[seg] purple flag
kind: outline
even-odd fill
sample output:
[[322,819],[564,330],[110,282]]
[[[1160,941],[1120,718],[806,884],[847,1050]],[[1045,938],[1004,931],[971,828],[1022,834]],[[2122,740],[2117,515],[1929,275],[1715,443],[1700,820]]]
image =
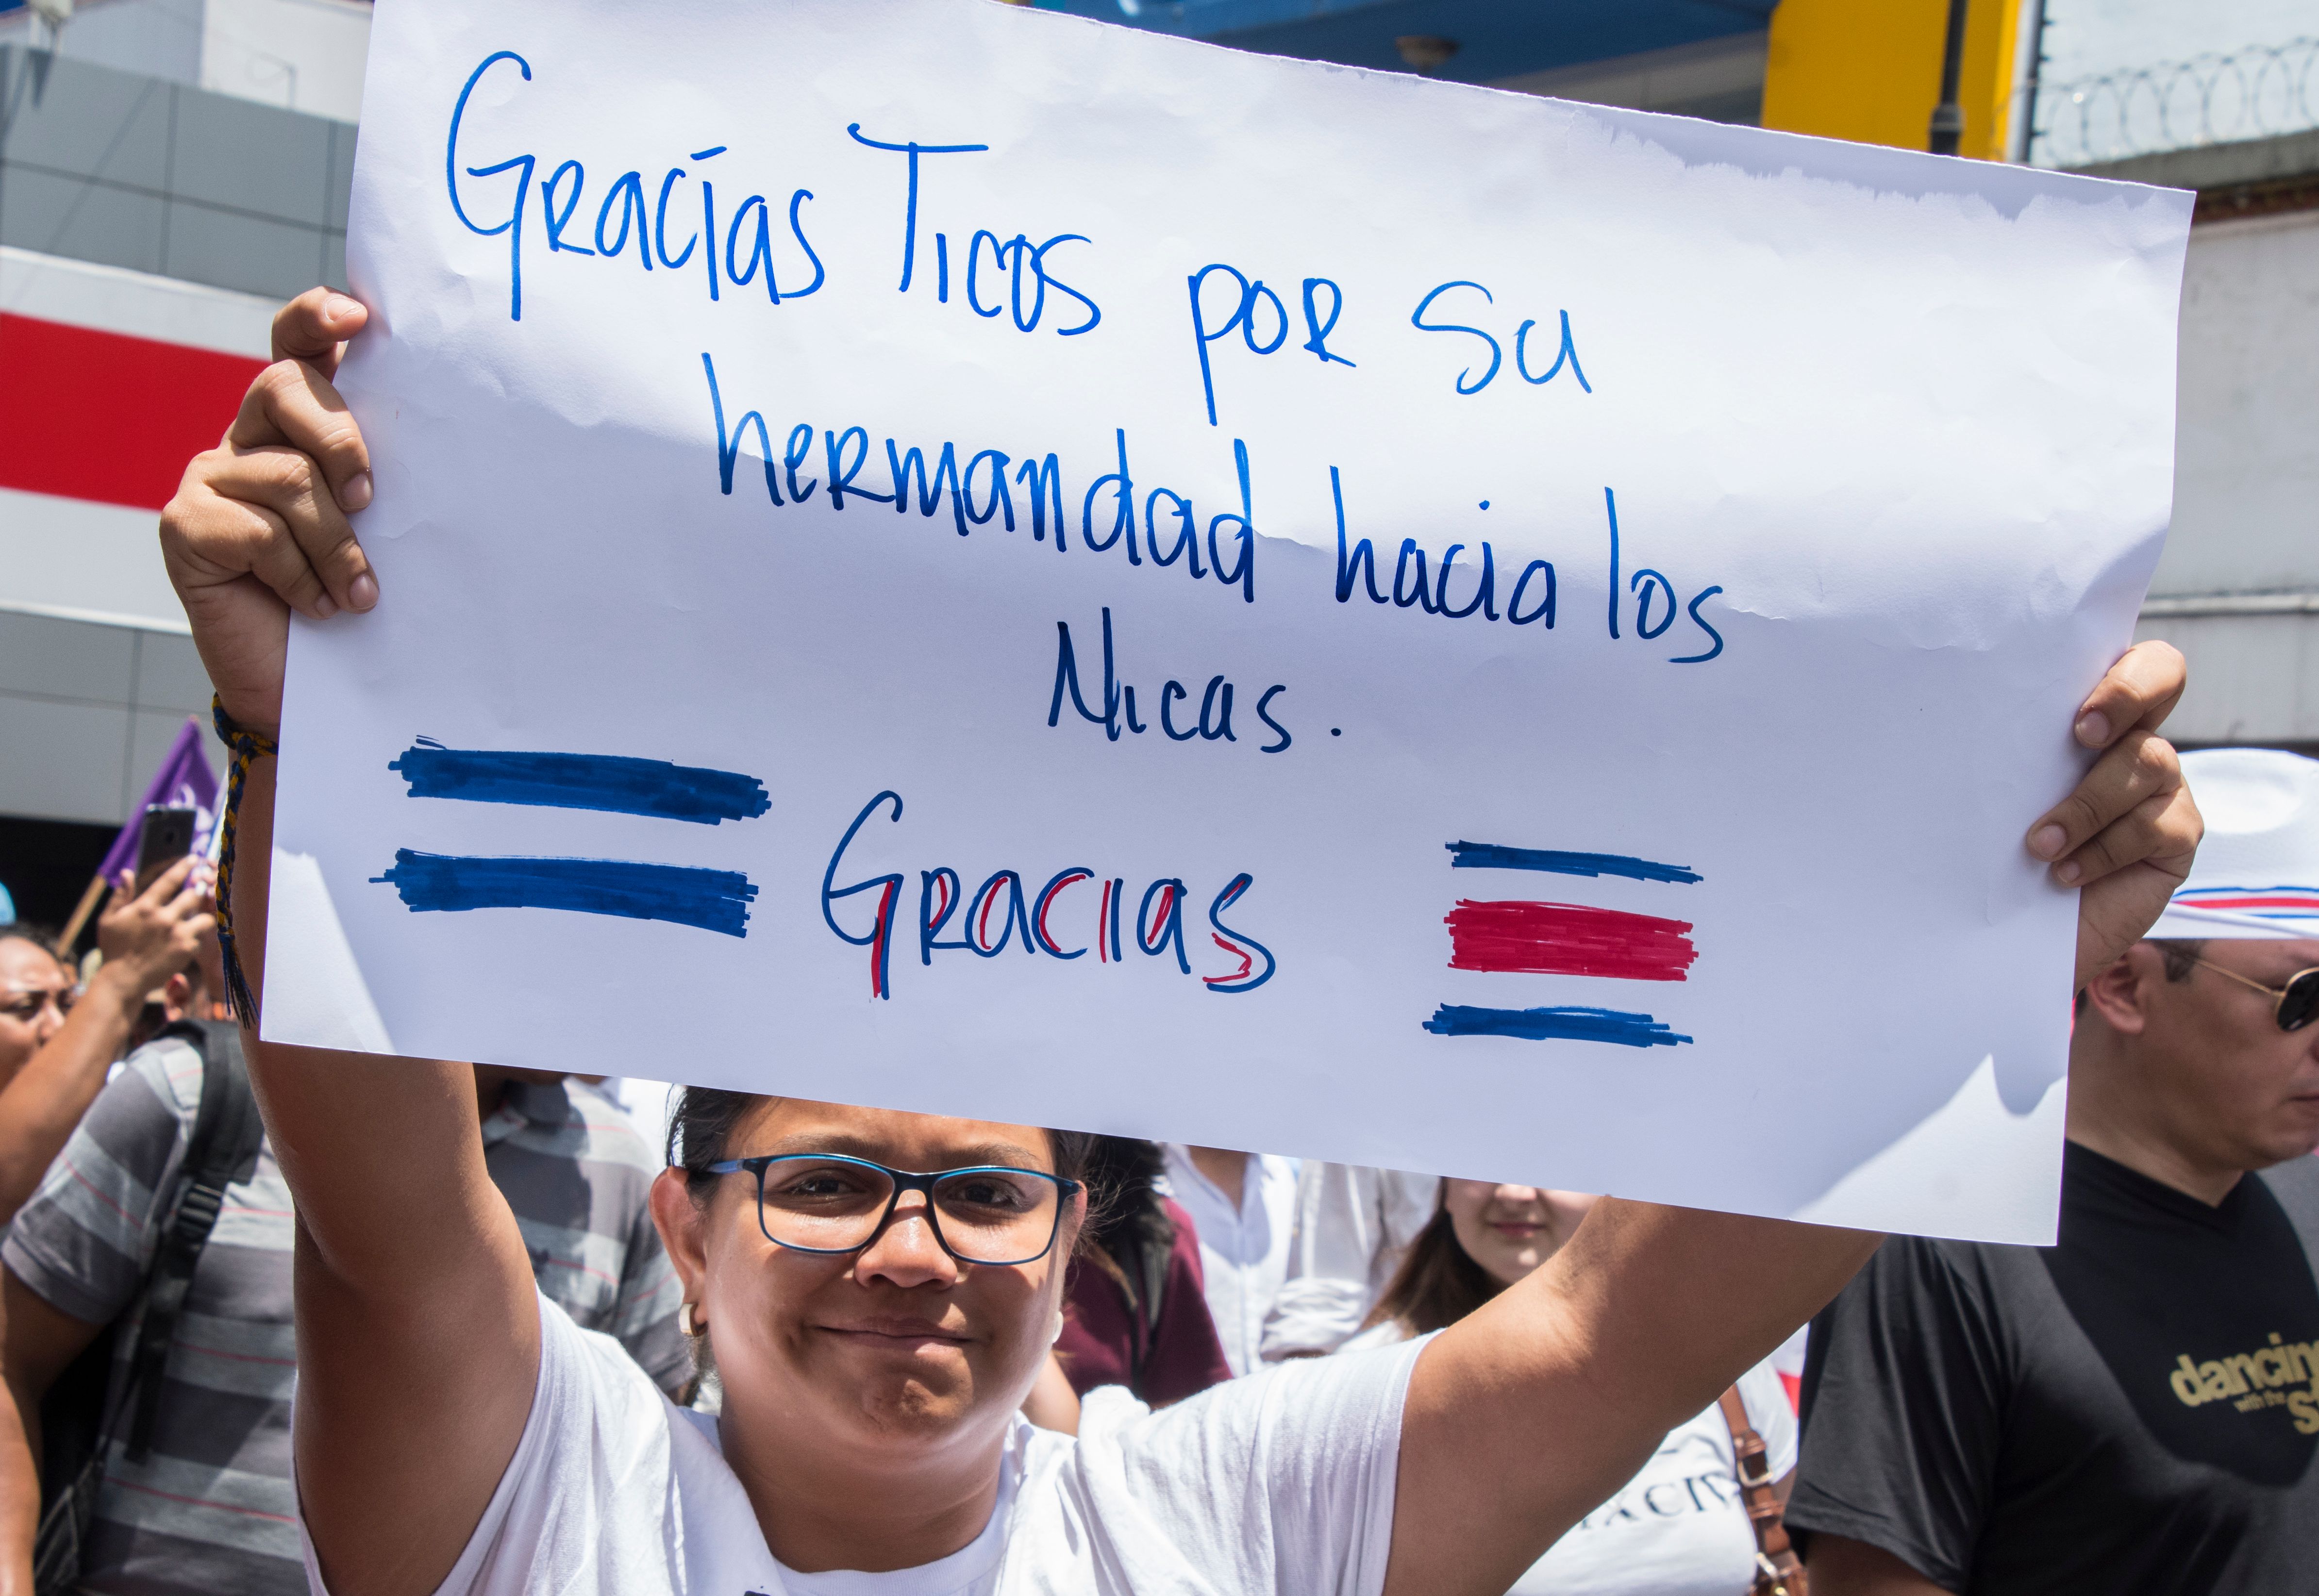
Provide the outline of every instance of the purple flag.
[[189,717],[161,762],[140,805],[131,813],[99,869],[108,883],[122,870],[135,866],[144,811],[149,806],[191,807],[196,811],[193,852],[205,851],[217,810],[218,783],[207,762],[198,721]]

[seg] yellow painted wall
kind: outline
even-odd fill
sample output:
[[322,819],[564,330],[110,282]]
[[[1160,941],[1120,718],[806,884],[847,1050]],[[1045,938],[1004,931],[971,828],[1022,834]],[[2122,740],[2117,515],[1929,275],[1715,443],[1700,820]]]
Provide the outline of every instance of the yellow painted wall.
[[[1948,0],[1781,0],[1771,22],[1762,122],[1765,127],[1917,149],[1927,148],[1930,116],[1938,101]],[[1958,97],[1965,122],[1958,153],[1975,158],[2003,159],[2007,149],[2021,0],[1970,0]]]

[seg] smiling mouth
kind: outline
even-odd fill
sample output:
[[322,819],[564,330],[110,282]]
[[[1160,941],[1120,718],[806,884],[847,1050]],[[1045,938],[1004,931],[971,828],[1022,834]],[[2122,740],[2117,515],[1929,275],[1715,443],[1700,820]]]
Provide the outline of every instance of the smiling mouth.
[[920,1322],[895,1321],[880,1323],[818,1326],[824,1332],[867,1345],[900,1348],[932,1343],[963,1348],[969,1338],[946,1331],[937,1326]]
[[1491,1227],[1510,1240],[1532,1240],[1544,1229],[1542,1225],[1508,1222],[1496,1222]]

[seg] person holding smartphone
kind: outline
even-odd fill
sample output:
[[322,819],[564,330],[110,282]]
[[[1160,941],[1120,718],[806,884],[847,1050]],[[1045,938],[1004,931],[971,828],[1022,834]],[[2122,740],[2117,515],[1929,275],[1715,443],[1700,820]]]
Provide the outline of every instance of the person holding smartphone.
[[130,1045],[150,994],[196,964],[204,947],[215,948],[213,907],[206,864],[185,854],[160,870],[140,891],[130,872],[122,871],[112,906],[98,921],[97,943],[104,960],[85,990],[47,940],[17,926],[0,927],[0,1224],[5,1224],[30,1197],[47,1168],[105,1084],[110,1068]]
[[[348,1596],[711,1591],[897,1596],[1288,1591],[1354,1596],[1500,1596],[1561,1534],[1636,1472],[1665,1438],[1779,1344],[1872,1256],[1879,1239],[1855,1232],[1605,1199],[1555,1258],[1440,1334],[1371,1355],[1291,1362],[1152,1413],[1109,1387],[1087,1399],[1077,1438],[1032,1429],[1018,1413],[1060,1330],[1063,1275],[1086,1217],[1080,1133],[694,1088],[686,1092],[652,1208],[681,1285],[684,1326],[716,1359],[725,1405],[715,1420],[669,1405],[605,1339],[584,1334],[536,1288],[515,1218],[487,1178],[468,1066],[278,1048],[246,1032],[249,1067],[297,1213],[295,1498],[313,1588]],[[372,500],[371,458],[330,379],[365,307],[317,288],[276,317],[275,354],[220,447],[194,460],[163,520],[163,551],[222,707],[257,755],[241,790],[232,925],[247,974],[260,977],[289,611],[319,622],[383,601],[347,515]],[[2188,868],[2200,825],[2157,725],[2183,686],[2179,654],[2146,644],[2124,656],[2072,717],[2079,743],[2098,755],[2071,799],[2028,825],[2027,846],[2080,896],[2080,981],[2146,930]],[[1926,748],[1924,780],[1941,781],[1946,751]]]

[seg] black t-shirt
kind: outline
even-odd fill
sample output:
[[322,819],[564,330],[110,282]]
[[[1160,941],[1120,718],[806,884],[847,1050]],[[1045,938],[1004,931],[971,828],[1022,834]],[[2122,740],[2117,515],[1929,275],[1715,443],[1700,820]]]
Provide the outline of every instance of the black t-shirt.
[[2244,1180],[2215,1209],[2073,1143],[2067,1146],[2058,1245],[2044,1249],[1894,1237],[1812,1325],[1803,1386],[1801,1454],[1788,1523],[1882,1546],[1945,1589],[1972,1596],[2114,1596],[2120,1591],[2279,1596],[2319,1591],[2319,1159],[2302,1158]]

